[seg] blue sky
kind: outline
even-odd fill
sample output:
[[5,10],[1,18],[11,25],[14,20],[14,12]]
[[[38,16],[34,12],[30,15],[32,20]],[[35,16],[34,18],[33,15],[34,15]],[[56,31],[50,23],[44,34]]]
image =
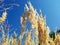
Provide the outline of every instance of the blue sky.
[[[38,13],[39,12],[41,8],[43,15],[43,16],[46,15],[47,19],[47,24],[50,28],[52,32],[56,26],[59,30],[60,28],[60,0],[30,0],[30,1],[35,9],[37,9]],[[7,16],[8,24],[13,25],[13,27],[18,29],[17,31],[16,29],[17,34],[19,32],[19,26],[21,26],[20,23],[20,18],[22,15],[24,11],[24,8],[25,4],[29,1],[27,0],[4,0],[4,3],[7,4],[12,4],[10,3],[14,4],[12,3],[17,3],[21,6],[17,7],[15,5],[12,9],[8,10],[7,11],[8,15]],[[2,13],[0,10],[0,17]],[[1,3],[1,5],[2,5],[2,4]],[[13,31],[12,30],[12,32],[13,32]]]

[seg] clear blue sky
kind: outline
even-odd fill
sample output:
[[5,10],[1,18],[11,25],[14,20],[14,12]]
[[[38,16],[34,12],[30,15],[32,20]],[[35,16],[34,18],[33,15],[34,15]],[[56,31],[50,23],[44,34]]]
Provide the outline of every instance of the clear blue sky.
[[[38,13],[41,8],[43,15],[43,16],[46,15],[47,19],[47,24],[50,28],[52,32],[56,26],[59,30],[60,28],[60,0],[30,0],[30,1],[35,9],[37,9]],[[13,25],[14,28],[16,28],[20,26],[20,16],[21,18],[23,11],[24,13],[24,8],[25,4],[29,1],[27,0],[4,0],[5,5],[6,4],[10,3],[9,4],[13,3],[11,4],[16,3],[17,3],[21,6],[18,7],[14,6],[13,9],[7,10],[8,14],[7,19],[9,24]],[[16,31],[18,34],[19,30],[19,27],[18,30]],[[0,10],[0,15],[1,17],[1,13],[2,13]],[[1,3],[1,5],[2,5],[2,4]]]

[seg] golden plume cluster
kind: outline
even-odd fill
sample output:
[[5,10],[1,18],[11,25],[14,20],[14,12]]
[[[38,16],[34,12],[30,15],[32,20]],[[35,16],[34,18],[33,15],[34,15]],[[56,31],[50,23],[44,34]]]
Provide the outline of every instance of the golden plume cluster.
[[[18,38],[18,42],[17,40],[17,36],[15,32],[14,31],[14,36],[12,37],[11,35],[9,40],[7,36],[5,36],[4,31],[4,27],[2,25],[2,40],[0,44],[3,45],[39,45],[40,42],[40,45],[60,45],[60,35],[58,33],[57,35],[55,31],[55,39],[53,40],[54,39],[49,36],[50,30],[46,23],[46,16],[43,17],[42,15],[42,11],[40,9],[40,15],[36,10],[36,8],[35,10],[30,2],[28,2],[28,6],[26,3],[25,6],[25,11],[20,19],[21,25],[22,28],[20,29],[21,33]],[[4,12],[2,16],[2,20],[0,17],[0,22],[4,21],[6,16],[6,12]],[[26,27],[27,21],[29,21],[31,23],[30,30],[27,30],[27,25]],[[24,39],[23,41],[21,40]],[[28,27],[29,27],[29,26],[28,25]],[[24,37],[24,35],[25,35],[25,36]]]
[[4,11],[1,18],[0,16],[0,22],[1,22],[5,21],[7,14],[6,10],[5,13]]

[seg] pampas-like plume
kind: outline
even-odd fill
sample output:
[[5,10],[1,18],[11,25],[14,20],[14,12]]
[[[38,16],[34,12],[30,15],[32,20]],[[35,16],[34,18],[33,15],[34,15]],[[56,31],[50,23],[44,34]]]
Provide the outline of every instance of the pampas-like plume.
[[7,14],[6,10],[5,13],[4,11],[1,18],[0,16],[0,22],[1,22],[5,21]]

